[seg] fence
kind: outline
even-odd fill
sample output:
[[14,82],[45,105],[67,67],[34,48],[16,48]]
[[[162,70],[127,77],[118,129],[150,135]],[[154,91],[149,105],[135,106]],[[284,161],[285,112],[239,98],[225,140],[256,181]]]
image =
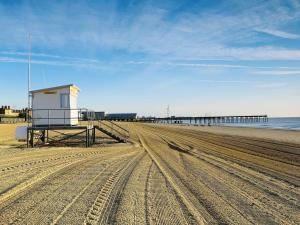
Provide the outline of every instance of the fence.
[[26,121],[25,118],[21,118],[9,117],[0,117],[0,123],[3,124],[10,124],[17,123],[21,123]]

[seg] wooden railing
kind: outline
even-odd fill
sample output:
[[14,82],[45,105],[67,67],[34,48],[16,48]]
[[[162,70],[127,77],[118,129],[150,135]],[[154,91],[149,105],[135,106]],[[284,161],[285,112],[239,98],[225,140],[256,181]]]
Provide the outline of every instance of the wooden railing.
[[100,121],[102,120],[98,121],[98,125],[99,127],[104,129],[111,133],[126,139],[128,139],[130,135],[129,131],[117,124],[111,121]]

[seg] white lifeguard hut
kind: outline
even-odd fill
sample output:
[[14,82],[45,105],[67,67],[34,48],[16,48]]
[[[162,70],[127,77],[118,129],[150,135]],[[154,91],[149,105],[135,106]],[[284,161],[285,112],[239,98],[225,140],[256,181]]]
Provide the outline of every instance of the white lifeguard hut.
[[36,90],[31,91],[32,101],[32,126],[73,126],[78,125],[78,118],[77,99],[79,91],[79,88],[73,84],[66,85],[48,88]]
[[[73,84],[60,86],[54,87],[30,91],[30,95],[32,99],[31,116],[31,125],[20,127],[16,130],[16,138],[19,140],[27,139],[27,147],[32,147],[47,144],[56,145],[79,145],[84,143],[86,147],[88,147],[96,143],[96,130],[106,134],[119,142],[126,142],[129,136],[129,132],[127,130],[112,122],[108,124],[101,121],[96,121],[92,115],[89,119],[89,113],[92,112],[87,109],[77,109],[77,99],[79,91],[79,88]],[[88,121],[80,123],[78,122],[85,119],[84,115],[88,116]]]

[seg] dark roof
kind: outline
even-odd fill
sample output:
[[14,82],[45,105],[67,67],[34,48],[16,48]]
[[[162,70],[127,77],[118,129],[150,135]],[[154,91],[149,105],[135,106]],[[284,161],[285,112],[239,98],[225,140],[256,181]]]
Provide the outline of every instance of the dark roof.
[[30,93],[35,93],[40,92],[53,90],[58,89],[60,89],[73,86],[74,87],[78,89],[79,91],[79,89],[76,85],[72,84],[67,84],[69,85],[65,85],[53,87],[41,89],[35,90],[30,91]]
[[105,117],[108,118],[117,118],[115,119],[120,118],[135,118],[137,115],[137,113],[109,113],[111,114],[106,114]]
[[138,114],[136,113],[109,113],[105,115],[109,116],[134,116]]

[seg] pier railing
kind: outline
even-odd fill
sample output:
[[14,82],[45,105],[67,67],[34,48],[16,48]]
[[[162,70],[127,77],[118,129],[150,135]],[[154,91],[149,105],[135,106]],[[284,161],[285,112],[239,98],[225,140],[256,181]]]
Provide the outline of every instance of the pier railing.
[[264,123],[268,122],[268,116],[266,115],[246,115],[242,116],[241,115],[237,116],[215,116],[193,117],[174,117],[176,116],[169,117],[165,117],[159,118],[155,117],[147,118],[141,118],[137,121],[143,122],[164,123],[182,123],[210,125],[215,124],[237,123]]

